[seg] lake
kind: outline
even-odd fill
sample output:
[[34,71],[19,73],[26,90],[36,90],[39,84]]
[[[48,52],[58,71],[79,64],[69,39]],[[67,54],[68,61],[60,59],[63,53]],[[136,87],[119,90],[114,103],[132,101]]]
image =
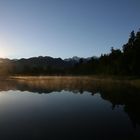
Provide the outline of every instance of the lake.
[[50,140],[55,139],[65,139],[65,140],[69,139],[74,140],[83,139],[88,140],[92,139],[97,140],[115,140],[140,139],[140,88],[132,86],[132,85],[125,82],[116,81],[96,80],[91,78],[71,77],[59,77],[37,78],[24,78],[20,77],[22,78],[2,79],[0,81],[0,137],[2,140],[11,139],[17,140],[24,139],[46,139]]

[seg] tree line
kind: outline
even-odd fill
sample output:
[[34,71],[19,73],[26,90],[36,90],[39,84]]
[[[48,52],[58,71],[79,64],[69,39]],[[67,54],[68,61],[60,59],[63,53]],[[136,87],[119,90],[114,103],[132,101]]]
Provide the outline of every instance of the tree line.
[[114,49],[112,46],[111,51],[109,54],[104,54],[102,55],[98,58],[94,58],[94,57],[86,63],[82,63],[84,62],[81,60],[78,65],[77,63],[73,69],[74,73],[79,74],[94,74],[113,75],[119,75],[140,76],[140,29],[136,34],[133,30],[130,34],[130,36],[127,43],[122,46],[122,49]]
[[135,33],[134,31],[131,32],[127,43],[123,45],[121,49],[117,49],[111,48],[111,52],[107,54],[103,54],[99,57],[93,57],[90,59],[85,61],[82,57],[78,62],[65,61],[60,58],[42,57],[31,58],[27,59],[14,60],[6,59],[1,59],[0,64],[0,75],[115,75],[136,76],[140,76],[140,29],[139,31]]

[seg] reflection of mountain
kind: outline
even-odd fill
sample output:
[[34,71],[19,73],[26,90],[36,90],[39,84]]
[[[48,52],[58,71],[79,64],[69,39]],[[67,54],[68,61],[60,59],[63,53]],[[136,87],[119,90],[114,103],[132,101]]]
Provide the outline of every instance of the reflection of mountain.
[[133,123],[136,124],[136,123],[140,125],[140,112],[139,108],[140,104],[140,95],[139,93],[140,89],[135,88],[125,83],[106,81],[92,80],[94,79],[89,78],[85,78],[83,79],[79,77],[74,78],[70,77],[64,77],[66,78],[58,77],[48,77],[47,79],[43,78],[26,78],[6,80],[1,80],[0,83],[0,91],[14,90],[27,91],[39,93],[50,93],[54,91],[58,91],[65,90],[73,91],[75,93],[83,93],[83,91],[89,91],[93,96],[96,92],[100,93],[102,98],[112,103],[112,108],[114,108],[116,104],[117,105],[124,105],[124,110],[129,116]]

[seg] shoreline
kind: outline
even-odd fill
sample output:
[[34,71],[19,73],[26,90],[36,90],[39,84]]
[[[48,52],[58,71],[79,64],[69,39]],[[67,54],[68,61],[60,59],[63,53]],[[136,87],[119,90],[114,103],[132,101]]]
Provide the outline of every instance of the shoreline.
[[[6,78],[8,77],[14,79],[16,79],[25,78],[23,79],[34,78],[32,79],[37,78],[49,79],[54,78],[88,78],[92,79],[105,80],[117,80],[121,81],[126,80],[140,80],[140,77],[130,76],[116,76],[112,75],[114,76],[110,75],[40,75],[36,76],[28,75],[19,75],[17,76],[7,76]],[[4,78],[3,76],[2,78]]]
[[122,83],[131,84],[133,86],[140,88],[140,78],[129,77],[125,77],[109,76],[95,76],[91,75],[93,76],[9,76],[9,78],[7,79],[14,80],[28,80],[26,81],[31,80],[56,80],[60,81],[62,80],[66,80],[67,83],[67,80],[77,80],[81,81],[79,80],[92,81],[100,82],[115,83]]

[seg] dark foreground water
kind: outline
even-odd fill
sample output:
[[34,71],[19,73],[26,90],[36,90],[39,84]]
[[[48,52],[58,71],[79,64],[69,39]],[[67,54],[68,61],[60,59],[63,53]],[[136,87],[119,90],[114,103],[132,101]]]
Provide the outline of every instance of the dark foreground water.
[[15,139],[19,140],[22,139],[37,139],[41,140],[44,139],[48,140],[54,139],[58,140],[65,139],[77,140],[81,139],[90,140],[90,139],[97,140],[114,140],[140,139],[140,90],[129,85],[124,84],[120,83],[108,83],[100,82],[92,80],[88,81],[80,79],[76,80],[67,79],[51,80],[53,79],[49,80],[6,80],[0,82],[0,139],[3,140],[10,139],[8,140]]

